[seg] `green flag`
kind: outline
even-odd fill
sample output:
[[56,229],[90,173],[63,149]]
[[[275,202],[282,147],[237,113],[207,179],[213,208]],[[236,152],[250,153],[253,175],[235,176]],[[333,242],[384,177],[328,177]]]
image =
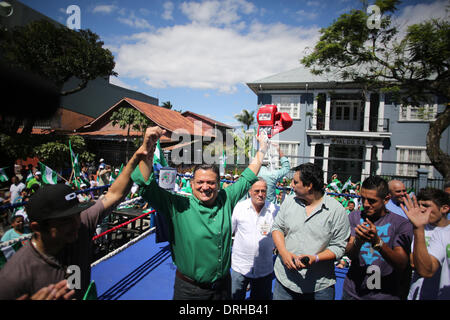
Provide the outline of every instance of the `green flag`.
[[8,175],[7,177],[6,173],[4,169],[6,168],[0,168],[0,182],[5,182],[9,180]]
[[342,184],[341,183],[338,179],[334,179],[330,184],[328,184],[327,188],[331,188],[337,193],[341,193],[341,188]]
[[31,234],[28,236],[24,237],[20,237],[20,240],[16,239],[15,240],[11,240],[11,243],[7,242],[2,243],[0,247],[0,270],[12,256],[15,252],[16,252],[23,246],[22,241],[26,238],[30,238]]
[[78,155],[76,155],[73,151],[71,147],[71,143],[69,139],[69,147],[71,159],[72,167],[74,171],[74,177],[79,177],[80,175],[81,170],[80,167],[78,160]]
[[82,300],[97,300],[97,291],[96,286],[94,281],[92,280],[90,283]]
[[352,176],[350,176],[345,183],[342,188],[342,191],[346,190],[350,190],[352,186],[351,177]]
[[162,166],[160,167],[167,167],[168,165],[166,160],[164,156],[164,153],[160,145],[160,141],[158,139],[157,144],[154,154],[153,163],[154,164],[158,164]]
[[44,184],[56,184],[57,182],[57,175],[56,171],[53,170],[44,164],[40,162],[38,162],[42,176],[42,180]]
[[26,184],[33,178],[33,174],[30,170],[28,175],[27,175],[25,184]]

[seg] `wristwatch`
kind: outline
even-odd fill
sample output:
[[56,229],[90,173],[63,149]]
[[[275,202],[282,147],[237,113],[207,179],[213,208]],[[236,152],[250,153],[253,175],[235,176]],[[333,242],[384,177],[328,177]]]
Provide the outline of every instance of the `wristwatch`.
[[372,248],[377,251],[380,251],[382,247],[382,246],[384,243],[381,238],[380,238],[378,243],[374,245],[372,245]]

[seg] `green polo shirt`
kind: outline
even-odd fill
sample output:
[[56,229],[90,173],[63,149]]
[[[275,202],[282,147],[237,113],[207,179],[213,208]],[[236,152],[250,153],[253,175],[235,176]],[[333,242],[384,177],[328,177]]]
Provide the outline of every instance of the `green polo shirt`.
[[172,258],[179,271],[190,278],[201,283],[210,283],[223,277],[229,272],[231,264],[231,245],[232,241],[231,226],[231,216],[234,207],[247,192],[253,183],[257,181],[256,175],[248,168],[243,172],[240,179],[235,183],[227,188],[220,190],[214,207],[206,207],[194,196],[184,196],[170,192],[159,187],[152,173],[148,181],[144,182],[140,172],[137,167],[132,176],[133,181],[144,188],[143,196],[156,211],[166,217],[169,225],[169,239],[172,249]]

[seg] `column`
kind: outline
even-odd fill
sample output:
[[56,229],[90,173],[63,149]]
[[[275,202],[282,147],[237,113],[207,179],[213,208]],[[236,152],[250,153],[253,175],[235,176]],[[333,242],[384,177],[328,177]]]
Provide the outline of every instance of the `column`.
[[331,105],[331,97],[330,93],[326,93],[326,102],[325,119],[325,126],[324,130],[330,130],[330,119],[331,111],[330,113]]
[[323,163],[323,168],[322,168],[324,172],[324,181],[327,182],[328,164],[329,151],[330,143],[323,143],[324,147],[324,151],[323,158],[324,156]]
[[314,163],[315,161],[314,156],[315,158],[315,148],[317,143],[315,142],[311,142],[310,149],[310,158],[309,162]]
[[377,175],[381,175],[382,171],[382,161],[383,145],[377,145],[377,153],[378,167],[376,173]]
[[313,104],[313,108],[312,123],[312,130],[317,130],[317,111],[318,107],[317,94],[314,90]]
[[385,95],[384,93],[380,93],[378,113],[378,122],[377,131],[379,132],[383,132],[384,130],[383,125],[384,127],[384,118],[385,100]]
[[366,98],[364,110],[364,122],[363,131],[369,131],[369,124],[370,118],[369,120],[370,114],[370,94],[369,92],[366,96]]
[[370,175],[370,170],[371,162],[370,164],[372,150],[372,146],[370,145],[366,145],[365,153],[364,157],[363,170],[361,180],[362,181]]

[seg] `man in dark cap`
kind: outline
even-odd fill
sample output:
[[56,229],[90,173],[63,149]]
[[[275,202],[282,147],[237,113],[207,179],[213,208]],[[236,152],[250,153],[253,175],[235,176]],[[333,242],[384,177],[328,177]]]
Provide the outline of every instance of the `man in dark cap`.
[[[109,189],[106,195],[95,202],[80,203],[76,195],[71,188],[63,184],[49,185],[40,188],[30,199],[26,206],[33,235],[30,241],[11,257],[0,271],[0,299],[34,298],[38,297],[53,298],[72,298],[81,299],[89,286],[90,279],[93,245],[92,238],[95,234],[96,225],[125,197],[132,185],[130,178],[131,174],[141,160],[148,156],[146,136],[143,145],[137,150],[120,175]],[[65,278],[70,286],[69,278],[79,270],[80,281],[74,281],[74,287],[60,287]],[[42,292],[53,288],[54,294],[42,294]],[[74,296],[70,289],[76,290]]]

